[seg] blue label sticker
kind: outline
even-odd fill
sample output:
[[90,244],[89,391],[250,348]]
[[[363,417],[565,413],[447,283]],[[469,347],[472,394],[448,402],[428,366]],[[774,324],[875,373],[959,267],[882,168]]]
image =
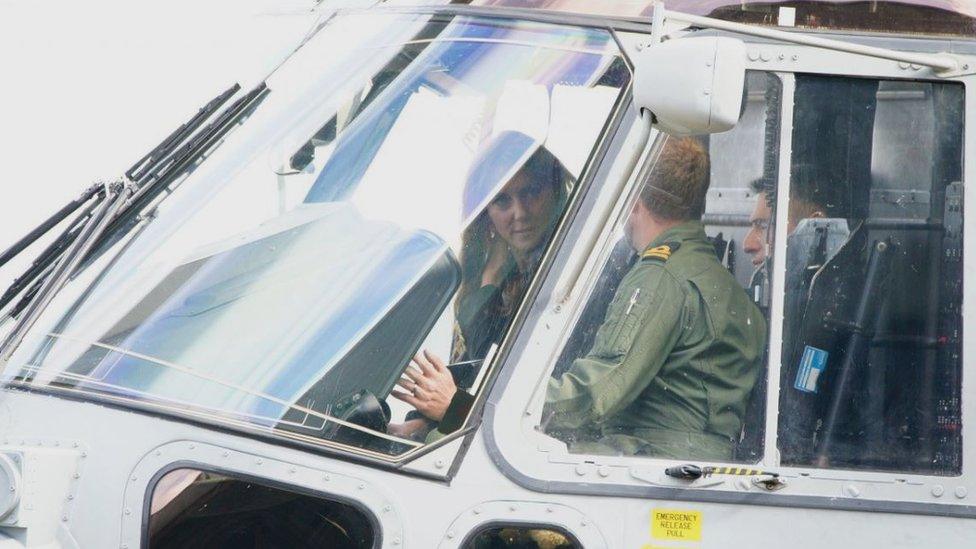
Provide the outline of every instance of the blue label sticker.
[[826,368],[828,354],[826,351],[809,346],[805,346],[804,352],[802,356],[794,385],[795,388],[803,392],[810,393],[818,393],[817,385],[819,378]]

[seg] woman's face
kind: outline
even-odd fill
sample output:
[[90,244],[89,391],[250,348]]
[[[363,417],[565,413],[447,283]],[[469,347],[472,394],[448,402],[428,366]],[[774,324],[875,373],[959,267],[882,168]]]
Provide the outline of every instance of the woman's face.
[[507,242],[514,252],[526,253],[538,247],[547,233],[555,207],[556,198],[554,186],[548,181],[534,180],[523,172],[518,172],[506,185],[488,206],[488,215],[498,235]]

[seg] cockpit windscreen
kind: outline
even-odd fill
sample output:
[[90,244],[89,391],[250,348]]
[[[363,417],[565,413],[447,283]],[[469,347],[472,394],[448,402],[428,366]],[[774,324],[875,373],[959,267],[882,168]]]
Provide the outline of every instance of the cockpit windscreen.
[[389,457],[423,445],[440,418],[425,418],[393,395],[413,355],[423,350],[452,368],[459,388],[473,392],[509,327],[593,151],[620,102],[631,75],[611,34],[602,30],[485,18],[355,12],[333,19],[267,81],[272,94],[240,136],[243,161],[228,156],[218,168],[190,178],[146,216],[134,235],[120,240],[119,251],[99,272],[90,269],[68,286],[11,361],[5,376],[19,383],[95,396],[319,443],[324,439]]

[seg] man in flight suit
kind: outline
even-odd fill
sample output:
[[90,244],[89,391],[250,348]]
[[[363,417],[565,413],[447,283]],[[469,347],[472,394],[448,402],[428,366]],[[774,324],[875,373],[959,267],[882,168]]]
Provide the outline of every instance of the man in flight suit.
[[[626,223],[626,235],[632,247],[640,254],[637,262],[623,278],[588,354],[574,361],[565,373],[549,382],[546,400],[546,429],[570,441],[572,451],[723,461],[732,459],[749,396],[760,372],[766,332],[763,316],[728,271],[718,261],[700,220],[705,204],[709,170],[707,152],[695,138],[669,139]],[[589,441],[580,433],[595,433]]]

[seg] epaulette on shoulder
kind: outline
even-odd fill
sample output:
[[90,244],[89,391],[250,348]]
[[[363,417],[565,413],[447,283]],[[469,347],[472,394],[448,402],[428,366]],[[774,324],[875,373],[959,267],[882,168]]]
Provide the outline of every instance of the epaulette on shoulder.
[[669,242],[644,251],[641,255],[641,261],[657,261],[663,263],[667,262],[671,255],[680,248],[680,242]]

